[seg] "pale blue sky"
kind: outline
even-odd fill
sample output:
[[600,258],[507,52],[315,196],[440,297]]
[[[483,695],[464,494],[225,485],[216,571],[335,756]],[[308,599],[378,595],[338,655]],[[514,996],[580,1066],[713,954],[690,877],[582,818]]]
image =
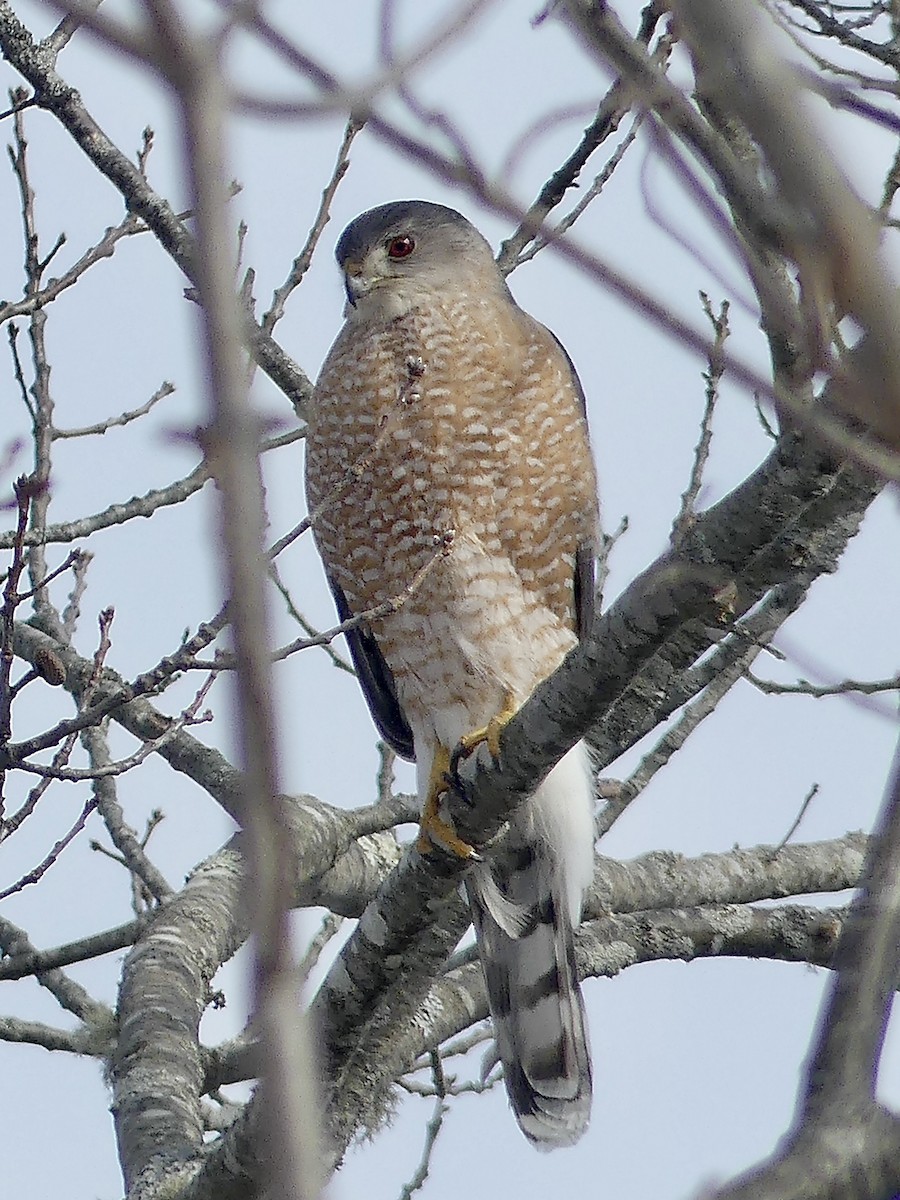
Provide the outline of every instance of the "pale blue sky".
[[[826,973],[782,964],[705,961],[641,967],[585,986],[594,1052],[595,1110],[591,1131],[576,1149],[541,1157],[522,1140],[502,1092],[454,1101],[422,1195],[432,1200],[512,1195],[527,1200],[579,1192],[648,1200],[684,1196],[769,1154],[788,1124]],[[896,727],[853,700],[766,699],[745,684],[735,690],[601,844],[602,853],[628,858],[661,847],[691,854],[781,840],[813,781],[822,789],[796,837],[803,841],[869,826],[880,800]],[[146,235],[128,243],[51,310],[48,332],[60,425],[81,425],[141,403],[167,378],[179,388],[148,420],[94,442],[58,444],[52,520],[64,520],[162,484],[191,470],[196,456],[179,436],[204,418],[193,338],[196,316],[181,294],[185,281]],[[587,395],[607,529],[627,513],[631,528],[614,552],[608,599],[663,550],[689,471],[703,403],[702,364],[548,251],[513,275],[511,285],[519,301],[559,335],[576,363]],[[412,81],[421,99],[453,117],[489,174],[498,171],[517,140],[544,113],[578,106],[580,114],[533,137],[506,184],[525,205],[575,143],[605,80],[566,30],[552,21],[531,28],[537,1],[498,4]],[[211,557],[213,495],[209,488],[185,509],[98,535],[79,646],[92,651],[95,613],[111,602],[117,611],[110,665],[131,676],[177,645],[182,632],[215,612],[219,587]],[[104,1085],[97,1067],[26,1047],[3,1047],[0,1122],[5,1134],[3,1176],[16,1196],[114,1200],[121,1188]],[[900,604],[896,499],[881,498],[835,576],[821,581],[778,643],[825,680],[886,676],[897,669],[896,613]],[[662,163],[648,157],[646,143],[633,149],[601,198],[578,225],[578,237],[701,328],[700,288],[717,303],[731,294],[648,216],[641,189],[648,188],[687,241],[703,249],[743,296],[749,290]],[[233,211],[249,225],[243,260],[257,271],[255,294],[262,310],[302,244],[336,153],[343,122],[329,117],[306,123],[236,120],[231,147],[233,173],[244,185]],[[354,807],[374,796],[374,733],[355,683],[312,650],[278,668],[285,788]],[[510,227],[362,132],[312,271],[278,330],[283,345],[313,377],[341,321],[342,293],[330,249],[349,218],[386,199],[416,195],[460,207],[496,245]],[[178,140],[171,105],[157,82],[80,37],[61,56],[60,67],[107,131],[132,152],[148,122],[157,132],[150,179],[180,207]],[[64,228],[70,241],[59,257],[66,264],[121,216],[121,204],[47,115],[28,115],[37,209],[46,246]],[[39,946],[53,945],[129,918],[125,873],[80,842],[39,886],[7,904]],[[153,760],[121,783],[121,798],[136,827],[156,805],[168,814],[153,840],[158,862],[173,884],[228,836],[228,823],[212,803]],[[376,6],[345,0],[285,2],[268,7],[312,53],[347,81],[371,77]],[[336,1200],[394,1198],[418,1162],[431,1102],[411,1100],[374,1144],[352,1150],[331,1189]],[[707,505],[737,484],[768,451],[751,400],[725,383],[702,503]],[[302,451],[294,446],[266,463],[272,535],[280,537],[302,514]],[[330,600],[309,540],[282,558],[281,572],[307,616],[324,628],[334,623]],[[874,196],[893,147],[843,120],[834,134],[852,179]],[[0,294],[13,297],[21,286],[18,200],[11,174],[0,172]],[[0,879],[13,879],[64,827],[69,814],[49,806],[34,819],[30,842],[15,839],[0,850]],[[234,62],[246,87],[296,92],[268,59],[243,44]],[[5,985],[3,1012],[56,1022],[55,1005],[34,985]],[[754,315],[735,304],[731,348],[765,369],[767,352]],[[71,972],[112,1004],[119,955]],[[204,1024],[207,1038],[235,1033],[241,992],[235,967],[226,975],[231,1007]],[[261,411],[289,424],[287,404],[262,377],[253,388]],[[222,715],[198,734],[228,749],[232,745],[221,683],[214,690]],[[885,1094],[900,1099],[900,1051],[886,1056]],[[2,389],[6,428],[25,424],[10,381]],[[424,11],[409,1],[396,6],[403,31]],[[46,7],[21,3],[21,13],[47,22]],[[297,636],[294,627],[278,616],[280,638]],[[789,679],[791,663],[764,668]],[[626,774],[636,751],[613,773]]]

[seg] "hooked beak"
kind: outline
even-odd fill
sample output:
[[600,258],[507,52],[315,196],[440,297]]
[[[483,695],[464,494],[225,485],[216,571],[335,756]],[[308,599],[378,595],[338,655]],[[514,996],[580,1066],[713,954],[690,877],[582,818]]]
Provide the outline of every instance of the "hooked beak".
[[366,278],[363,273],[363,266],[361,262],[351,260],[344,263],[344,282],[348,305],[355,308],[359,299],[371,288],[371,280]]
[[355,308],[357,301],[363,290],[359,279],[346,275],[345,278],[345,289],[348,305]]

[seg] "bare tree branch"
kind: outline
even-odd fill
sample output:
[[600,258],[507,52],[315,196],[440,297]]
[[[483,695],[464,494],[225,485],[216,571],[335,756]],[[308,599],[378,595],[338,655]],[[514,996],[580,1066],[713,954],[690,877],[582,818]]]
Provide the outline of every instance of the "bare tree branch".
[[37,950],[15,952],[0,962],[0,980],[12,980],[45,973],[49,970],[117,951],[133,944],[147,921],[138,919],[117,927],[50,950],[42,951]]
[[[107,1006],[99,1003],[92,998],[85,988],[71,979],[60,969],[52,968],[38,974],[38,982],[52,994],[63,1009],[78,1017],[84,1024],[86,1032],[95,1045],[102,1045],[105,1052],[114,1034],[115,1026],[114,1015]],[[24,931],[5,918],[0,917],[0,947],[4,954],[13,957],[28,956],[37,953]]]
[[[803,122],[807,93],[893,135],[900,17],[882,7],[792,0],[773,10],[804,59],[789,71],[767,41],[763,11],[678,0],[674,20],[649,3],[633,35],[611,6],[568,0],[563,8],[580,44],[612,66],[616,81],[603,99],[558,95],[491,159],[418,73],[489,5],[471,0],[409,39],[390,0],[380,7],[373,72],[319,62],[294,24],[254,3],[212,5],[202,30],[179,0],[143,0],[127,23],[92,0],[53,0],[71,15],[41,43],[0,0],[0,54],[33,88],[13,91],[8,112],[23,252],[21,297],[0,305],[8,326],[17,421],[31,428],[33,490],[0,538],[6,556],[0,637],[0,769],[17,784],[1,834],[31,831],[73,783],[90,779],[92,793],[29,859],[38,880],[97,806],[113,844],[108,855],[139,919],[67,942],[72,933],[34,936],[55,948],[38,951],[22,929],[0,918],[0,981],[36,980],[78,1024],[71,1034],[35,1020],[0,1019],[0,1037],[110,1062],[117,1136],[129,1200],[313,1196],[318,1185],[308,1141],[313,1073],[322,1075],[329,1167],[353,1139],[379,1130],[398,1087],[435,1099],[422,1160],[405,1194],[424,1183],[450,1098],[497,1082],[453,1077],[446,1068],[488,1037],[482,972],[471,949],[457,947],[469,917],[457,894],[464,866],[402,846],[394,829],[417,818],[417,798],[396,793],[390,753],[351,809],[279,792],[266,613],[273,577],[303,634],[284,653],[328,642],[377,610],[322,633],[306,627],[300,586],[273,562],[309,528],[310,518],[273,509],[273,528],[291,530],[265,548],[259,454],[302,438],[302,428],[263,437],[245,393],[255,360],[300,414],[311,384],[270,335],[294,289],[307,283],[356,132],[365,121],[367,152],[388,150],[437,182],[457,186],[518,226],[499,252],[505,271],[545,245],[707,360],[707,415],[669,550],[637,578],[501,734],[499,759],[459,755],[447,804],[459,832],[486,856],[502,853],[502,825],[569,745],[588,731],[606,778],[597,829],[604,833],[736,683],[822,576],[834,571],[885,479],[898,479],[897,300],[879,256],[898,179],[886,156],[881,213],[870,213]],[[768,1168],[721,1194],[886,1198],[900,1189],[899,1122],[873,1100],[888,1005],[897,981],[896,800],[877,847],[862,832],[809,845],[759,846],[690,858],[661,850],[624,863],[599,856],[576,951],[582,976],[612,975],[639,962],[736,956],[813,964],[840,968],[791,1137]],[[94,448],[77,440],[120,426],[131,451],[165,386],[140,407],[60,430],[54,413],[66,373],[50,361],[56,315],[124,262],[120,241],[140,232],[143,250],[158,244],[190,280],[211,418],[199,440],[204,459],[189,475],[100,512],[58,501],[67,461]],[[96,549],[141,530],[134,518],[188,501],[211,478],[218,488],[227,601],[205,625],[186,607],[183,644],[129,681],[108,667],[110,608],[93,660],[74,648],[90,553],[47,552],[48,544],[91,538]],[[643,145],[673,173],[696,217],[722,239],[744,309],[760,312],[775,381],[726,342],[725,312],[709,312],[712,337],[568,234],[630,145]],[[291,268],[260,321],[254,319],[253,278],[224,159],[228,120],[254,112],[305,120],[340,114],[348,122],[333,169],[326,164],[303,250],[277,253]],[[182,122],[190,205],[180,213],[148,181],[149,130],[134,162],[115,145],[56,66],[78,23],[105,53],[168,89]],[[160,757],[246,827],[178,887],[153,838],[161,807],[136,817],[121,773]],[[35,140],[45,112],[76,143],[80,168],[111,182],[127,213],[70,257],[65,219],[45,236],[26,130]],[[698,512],[716,388],[722,376],[774,404],[782,428],[765,462],[720,502]],[[239,767],[191,734],[192,713],[164,716],[159,698],[231,624],[232,641],[205,666],[234,669],[243,729]],[[240,1034],[209,1050],[198,1039],[203,1011],[223,1002],[210,980],[256,928],[256,1010]],[[520,158],[581,113],[596,115],[526,209],[505,181]],[[321,1060],[297,1057],[299,977],[317,964],[344,916],[359,919],[312,1005]],[[61,969],[129,946],[115,1015]],[[283,99],[243,84],[230,68],[239,42],[273,58],[297,90]],[[645,180],[643,213],[706,267],[703,226],[676,221]],[[328,910],[296,970],[287,931],[290,906]],[[869,889],[853,911],[773,901],[858,887],[869,853]],[[631,132],[573,206],[566,197],[627,113]],[[769,686],[814,695],[894,688],[887,663],[882,681]],[[666,720],[671,722],[630,775],[615,760]],[[247,1106],[223,1101],[218,1087],[262,1078]],[[136,755],[109,748],[109,720],[140,741]],[[695,85],[684,86],[686,58],[669,52],[684,37]],[[19,450],[11,440],[0,459],[10,476]],[[863,334],[856,344],[841,322],[848,313]],[[47,777],[29,791],[28,770]],[[72,588],[62,612],[53,598]],[[405,387],[419,387],[414,362]]]
[[[21,73],[35,89],[35,103],[53,113],[93,164],[121,193],[130,211],[141,218],[165,250],[192,281],[196,282],[196,248],[190,234],[169,203],[151,188],[139,169],[115,146],[86,109],[77,90],[68,85],[55,71],[55,53],[36,43],[6,0],[0,0],[0,51]],[[245,331],[254,357],[264,371],[299,405],[310,392],[310,381],[268,335],[251,322]],[[112,28],[104,16],[108,33]]]
[[900,757],[898,753],[877,835],[872,840],[865,870],[866,885],[853,906],[837,948],[835,976],[822,1012],[818,1041],[812,1053],[795,1123],[784,1148],[772,1161],[715,1193],[716,1197],[790,1200],[827,1197],[887,1198],[896,1193],[900,1170],[900,1119],[875,1100],[876,1073],[897,976],[896,953],[900,928]]

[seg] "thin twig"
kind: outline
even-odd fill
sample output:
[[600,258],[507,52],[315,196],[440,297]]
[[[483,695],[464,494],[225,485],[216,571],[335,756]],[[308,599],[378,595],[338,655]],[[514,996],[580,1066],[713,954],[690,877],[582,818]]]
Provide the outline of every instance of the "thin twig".
[[351,115],[345,129],[332,174],[322,193],[320,204],[303,249],[294,261],[285,282],[273,294],[271,306],[261,319],[260,328],[269,335],[283,315],[286,302],[292,292],[298,287],[309,268],[315,250],[326,225],[330,219],[330,209],[340,183],[349,167],[349,153],[353,140],[364,125],[364,119]]
[[[537,235],[552,210],[560,204],[569,189],[576,185],[579,175],[595,150],[617,129],[622,117],[633,103],[626,88],[620,79],[610,89],[602,101],[593,120],[585,130],[579,143],[563,164],[550,176],[529,208],[521,218],[517,229],[501,246],[497,258],[498,264],[504,273],[509,273],[517,266],[526,247]],[[638,37],[645,45],[649,42],[658,21],[658,10],[650,3],[643,11]]]
[[[105,1031],[106,1042],[103,1049],[108,1050],[108,1043],[115,1030],[115,1019],[109,1007],[93,999],[84,987],[73,980],[56,966],[37,973],[37,982],[51,993],[62,1007],[98,1031]],[[39,953],[23,930],[5,917],[0,914],[0,948],[5,956],[16,958]]]
[[818,783],[813,783],[804,798],[797,816],[793,822],[782,840],[773,850],[773,856],[778,854],[788,844],[800,825],[812,801],[818,793],[820,789]]
[[87,585],[87,572],[94,555],[86,550],[80,550],[73,566],[73,584],[65,607],[62,614],[62,621],[64,634],[69,640],[74,636],[80,614],[80,607]]
[[817,698],[823,698],[858,693],[864,695],[871,695],[887,692],[900,691],[900,675],[878,680],[867,681],[852,679],[847,679],[840,683],[828,685],[816,685],[802,678],[793,684],[783,684],[757,676],[751,671],[747,671],[747,678],[758,690],[768,695],[801,695]]
[[330,659],[333,665],[344,672],[355,674],[353,667],[347,662],[329,642],[319,642],[323,635],[321,631],[315,628],[299,610],[296,606],[287,585],[282,581],[276,565],[273,561],[270,566],[270,576],[276,588],[284,600],[289,616],[300,625],[311,644],[320,645]]
[[[146,232],[147,228],[139,218],[130,214],[117,226],[108,228],[101,239],[93,246],[86,250],[76,262],[58,277],[50,279],[46,284],[29,293],[23,300],[0,303],[0,322],[8,321],[18,316],[31,315],[40,308],[44,308],[79,281],[90,267],[112,256],[118,242],[127,237]],[[67,436],[58,432],[55,436]]]
[[[456,531],[449,530],[442,534],[435,534],[433,538],[434,552],[419,569],[409,584],[400,592],[377,605],[351,617],[328,630],[309,638],[299,638],[274,651],[271,656],[271,662],[283,661],[295,653],[307,649],[326,646],[338,636],[362,625],[399,611],[417,592],[437,562],[451,553]],[[236,664],[234,655],[222,654],[212,661],[196,659],[188,665],[192,668],[215,672],[234,669]]]
[[710,715],[730,689],[742,679],[748,667],[774,635],[791,610],[775,604],[771,608],[772,619],[759,629],[752,641],[736,637],[731,646],[727,659],[707,681],[698,699],[685,706],[679,718],[644,756],[629,778],[611,791],[607,790],[607,804],[599,815],[596,823],[598,836],[605,834],[630,804],[648,785],[657,773],[685,743],[698,726]]
[[639,129],[644,119],[644,113],[639,113],[635,118],[628,132],[579,200],[552,230],[541,233],[535,233],[530,240],[530,244],[526,245],[508,268],[508,273],[532,259],[542,250],[559,238],[575,224],[594,200],[600,195],[628,150],[634,143]]
[[394,772],[394,765],[397,755],[390,745],[383,741],[378,741],[377,746],[379,757],[379,764],[376,779],[376,805],[390,803],[393,798]]
[[71,768],[20,761],[13,763],[17,769],[46,778],[76,782],[103,779],[124,774],[142,763],[151,755],[156,753],[179,733],[184,728],[211,721],[213,716],[209,711],[198,715],[198,711],[215,678],[215,672],[210,672],[190,704],[178,717],[171,720],[166,731],[157,738],[148,741],[132,754],[103,766],[93,766],[86,768]]
[[697,501],[701,488],[703,472],[708,459],[712,437],[712,421],[718,397],[719,384],[725,369],[721,354],[722,348],[729,334],[728,317],[729,304],[726,299],[721,304],[718,316],[713,313],[709,297],[701,291],[700,296],[704,311],[713,326],[714,338],[707,369],[703,375],[706,386],[705,408],[701,422],[700,438],[695,448],[689,483],[681,498],[679,511],[673,523],[670,536],[671,543],[675,546],[679,544],[693,520]]
[[629,519],[626,513],[621,519],[615,530],[610,535],[602,531],[596,566],[596,580],[595,584],[596,598],[596,605],[598,609],[602,608],[602,601],[610,570],[609,561],[612,550],[620,539],[627,531],[629,527]]
[[163,382],[160,386],[144,404],[136,408],[106,419],[93,425],[72,429],[63,429],[55,428],[52,435],[57,439],[67,439],[106,434],[110,428],[125,426],[145,415],[162,399],[174,393],[175,387],[171,382]]
[[446,1103],[447,1089],[440,1056],[436,1050],[430,1054],[432,1075],[434,1082],[434,1093],[436,1100],[432,1115],[426,1125],[426,1136],[420,1163],[412,1177],[400,1190],[400,1200],[407,1200],[424,1185],[430,1170],[432,1156],[436,1140],[441,1130],[445,1115],[450,1110]]
[[296,969],[298,981],[302,984],[307,983],[322,954],[328,945],[339,932],[343,923],[343,918],[333,913],[327,913],[323,919],[318,930],[309,943],[305,952]]
[[21,891],[27,886],[36,884],[58,860],[61,853],[83,829],[89,817],[96,807],[97,798],[93,795],[83,806],[81,812],[65,835],[56,841],[53,847],[37,865],[18,879],[15,883],[0,891],[0,902]]
[[118,800],[114,778],[96,773],[112,764],[105,729],[95,726],[82,730],[81,741],[89,755],[91,768],[94,773],[92,787],[97,809],[133,881],[133,906],[138,916],[152,902],[159,903],[172,894],[173,890],[163,875],[150,860],[134,831],[126,822],[123,810]]

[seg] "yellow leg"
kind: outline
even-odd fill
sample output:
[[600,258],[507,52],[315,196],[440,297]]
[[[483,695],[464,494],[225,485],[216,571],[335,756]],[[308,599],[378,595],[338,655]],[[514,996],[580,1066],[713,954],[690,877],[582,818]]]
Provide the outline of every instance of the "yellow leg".
[[502,731],[518,710],[511,692],[505,690],[504,695],[503,708],[483,727],[463,736],[460,740],[459,747],[454,759],[468,757],[482,742],[487,744],[492,756],[495,760],[499,758],[499,739]]
[[462,859],[479,860],[479,856],[473,847],[458,837],[453,829],[441,816],[439,803],[441,795],[448,790],[448,776],[450,765],[450,754],[444,747],[438,746],[431,767],[427,793],[420,819],[420,831],[415,845],[420,854],[429,854],[435,845]]

